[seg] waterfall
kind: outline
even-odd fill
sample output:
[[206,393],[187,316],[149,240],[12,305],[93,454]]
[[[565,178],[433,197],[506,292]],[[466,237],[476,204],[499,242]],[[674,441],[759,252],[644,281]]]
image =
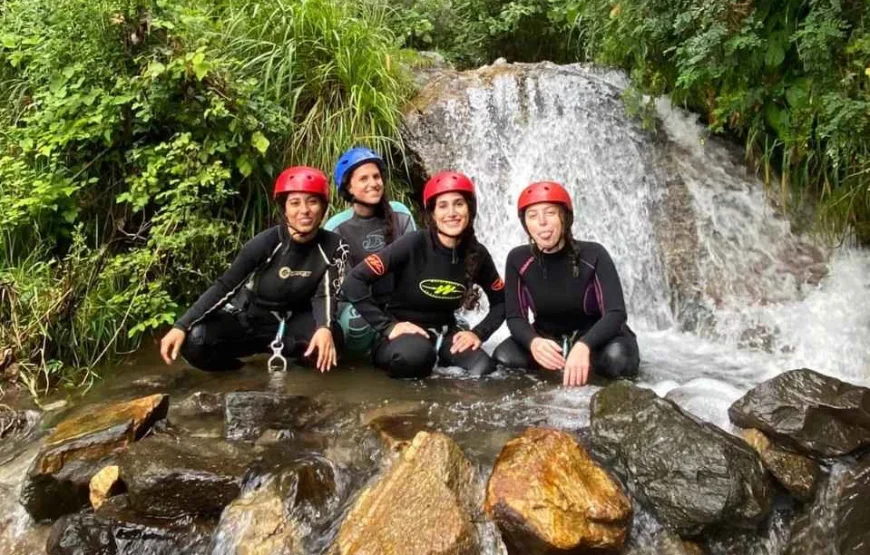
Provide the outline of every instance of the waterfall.
[[[435,79],[421,96],[429,104],[417,106],[408,118],[407,140],[427,172],[450,168],[469,174],[479,187],[478,236],[502,269],[509,249],[528,241],[519,223],[515,206],[520,191],[532,181],[555,180],[566,185],[575,203],[574,237],[603,243],[615,261],[625,293],[630,325],[638,332],[642,358],[641,380],[705,418],[727,427],[726,407],[751,386],[780,372],[804,366],[854,382],[870,382],[870,261],[869,252],[852,248],[829,249],[815,239],[792,232],[790,223],[765,196],[763,184],[749,173],[737,148],[707,134],[696,118],[660,99],[655,131],[646,131],[627,114],[621,97],[627,83],[622,73],[582,66],[503,64]],[[488,347],[507,335],[504,329]]]

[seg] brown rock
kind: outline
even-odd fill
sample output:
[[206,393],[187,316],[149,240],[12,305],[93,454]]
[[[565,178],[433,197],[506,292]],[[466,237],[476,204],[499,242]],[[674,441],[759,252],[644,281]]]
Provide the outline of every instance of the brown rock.
[[169,396],[157,394],[125,402],[91,407],[74,418],[62,421],[48,437],[29,470],[21,491],[20,501],[35,520],[52,519],[76,511],[88,505],[91,478],[134,441],[144,436],[158,420],[165,418],[168,410]]
[[93,508],[97,509],[110,497],[119,493],[123,490],[123,484],[120,480],[119,473],[120,473],[118,465],[109,465],[100,470],[90,481],[90,501]]
[[221,518],[221,522],[215,537],[217,544],[223,547],[222,553],[232,553],[236,555],[288,555],[302,553],[300,542],[290,520],[285,518],[282,499],[275,487],[264,487],[236,500],[226,508]]
[[[39,473],[48,474],[56,472],[70,459],[83,460],[96,460],[111,452],[125,448],[131,442],[142,437],[154,422],[167,416],[169,396],[164,394],[156,394],[134,400],[105,406],[97,406],[72,419],[61,422],[45,441],[45,453],[39,460],[37,469]],[[116,430],[117,434],[103,435],[107,430]],[[97,436],[101,441],[90,441]]]
[[428,414],[424,404],[417,402],[401,402],[388,404],[368,411],[361,416],[362,423],[370,427],[378,433],[381,440],[387,449],[396,452],[400,451],[409,445],[419,431],[436,431],[430,426]]
[[477,540],[471,514],[474,501],[471,497],[474,470],[457,445],[448,437],[439,433],[420,432],[380,480],[362,492],[342,524],[336,539],[330,551],[334,555],[469,555],[478,553]]
[[819,465],[812,459],[782,448],[772,443],[764,433],[755,429],[746,429],[741,432],[741,436],[758,452],[764,466],[782,486],[801,501],[807,501],[813,498],[817,484],[822,473]]
[[502,531],[510,553],[526,554],[582,552],[589,549],[620,549],[625,541],[632,514],[631,504],[616,481],[587,454],[570,435],[557,430],[530,428],[523,435],[508,442],[501,451],[487,485],[485,509]]

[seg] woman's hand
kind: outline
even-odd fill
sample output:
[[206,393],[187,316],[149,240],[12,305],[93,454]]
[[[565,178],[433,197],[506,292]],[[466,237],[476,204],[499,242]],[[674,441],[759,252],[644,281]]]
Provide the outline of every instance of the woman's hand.
[[590,369],[590,350],[588,346],[582,342],[577,342],[570,351],[567,359],[563,376],[563,385],[568,387],[575,386],[582,386],[586,384],[588,380]]
[[562,348],[553,340],[538,337],[532,340],[530,347],[530,351],[536,362],[544,368],[550,370],[559,370],[565,368],[565,360],[562,354]]
[[161,356],[167,365],[170,365],[177,357],[186,337],[186,332],[178,328],[173,328],[161,339],[160,348],[160,352]]
[[429,336],[426,330],[410,322],[399,322],[393,326],[388,335],[388,339],[392,340],[401,335],[406,334],[418,334],[428,338]]
[[316,368],[322,372],[327,372],[337,365],[337,355],[331,331],[329,328],[321,327],[313,334],[308,347],[302,357],[309,357],[316,349],[317,353]]
[[478,349],[483,341],[474,333],[470,331],[461,331],[454,334],[450,351],[451,354],[460,353],[469,349],[474,350]]

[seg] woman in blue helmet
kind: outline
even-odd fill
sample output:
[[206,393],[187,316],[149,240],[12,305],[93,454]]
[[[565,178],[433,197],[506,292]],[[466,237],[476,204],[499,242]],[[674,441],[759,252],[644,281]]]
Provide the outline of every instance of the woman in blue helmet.
[[[385,162],[379,154],[365,147],[356,147],[347,151],[338,159],[334,174],[335,185],[339,195],[353,205],[349,208],[329,219],[323,228],[341,236],[350,247],[350,259],[352,267],[360,263],[368,256],[378,252],[399,237],[415,230],[416,226],[409,210],[404,204],[387,199],[384,180]],[[374,331],[350,303],[340,302],[338,307],[340,323],[344,331],[345,347],[352,352],[368,352],[376,336]],[[384,279],[377,283],[372,293],[374,301],[380,304],[386,303],[392,290],[392,279]]]

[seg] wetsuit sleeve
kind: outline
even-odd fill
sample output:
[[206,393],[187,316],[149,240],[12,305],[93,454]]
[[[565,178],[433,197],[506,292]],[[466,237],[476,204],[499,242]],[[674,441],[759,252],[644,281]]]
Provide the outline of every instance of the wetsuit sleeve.
[[325,255],[322,246],[318,245],[321,255],[325,257],[326,268],[312,300],[312,310],[315,323],[317,329],[324,327],[330,328],[336,316],[337,300],[340,287],[344,279],[349,259],[349,247],[343,240],[339,240],[338,245],[329,257]]
[[276,227],[259,234],[244,245],[227,271],[212,284],[173,326],[186,331],[210,313],[224,305],[232,296],[248,279],[271,255],[280,242],[279,229]]
[[604,247],[599,246],[593,281],[593,286],[601,304],[602,317],[579,340],[586,344],[591,350],[599,348],[618,335],[627,319],[623,294],[619,278],[614,264],[609,254]]
[[475,282],[484,290],[489,302],[489,311],[481,322],[471,330],[484,342],[501,326],[505,318],[505,283],[499,275],[491,256],[484,247]]
[[353,268],[343,283],[344,296],[349,300],[364,319],[377,331],[382,334],[387,334],[396,321],[379,306],[372,298],[371,287],[374,283],[408,264],[414,249],[422,247],[421,240],[425,240],[421,234],[413,233],[401,237],[377,253],[371,254]]
[[538,336],[528,319],[528,309],[523,301],[524,289],[519,270],[513,255],[507,257],[505,272],[505,286],[506,290],[505,309],[507,325],[513,339],[529,351],[531,343]]

